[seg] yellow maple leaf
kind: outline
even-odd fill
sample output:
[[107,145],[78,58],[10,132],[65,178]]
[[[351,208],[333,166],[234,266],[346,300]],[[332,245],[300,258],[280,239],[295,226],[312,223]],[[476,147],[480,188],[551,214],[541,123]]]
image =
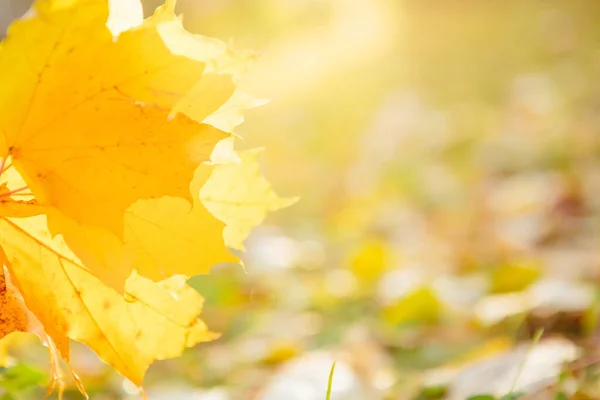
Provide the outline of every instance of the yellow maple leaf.
[[157,284],[134,273],[127,281],[124,295],[105,285],[84,267],[80,261],[68,248],[60,236],[52,238],[47,230],[44,216],[14,219],[0,218],[0,233],[8,267],[29,309],[33,310],[63,356],[68,359],[68,337],[86,344],[104,360],[137,385],[141,385],[145,371],[154,360],[177,356],[188,346],[216,338],[198,318],[202,305],[202,299],[192,288],[185,284],[185,276],[174,276]]
[[[0,151],[0,261],[6,269],[0,280],[1,337],[17,331],[35,332],[51,352],[53,381],[60,383],[58,356],[69,362],[69,338],[87,344],[99,357],[140,387],[146,370],[154,360],[178,356],[185,348],[216,337],[199,318],[203,298],[185,283],[188,276],[207,272],[215,263],[237,260],[226,250],[225,241],[241,247],[244,233],[263,219],[266,212],[292,203],[278,198],[260,175],[253,151],[236,156],[230,133],[242,120],[240,110],[260,103],[235,88],[235,77],[253,56],[231,50],[220,41],[186,33],[174,13],[174,1],[169,1],[150,18],[143,21],[139,0],[38,0],[26,18],[11,25],[7,39],[0,46]],[[206,186],[209,198],[200,199],[199,194]],[[10,277],[15,286],[7,285],[5,277]]]
[[240,250],[244,250],[243,242],[253,228],[261,223],[268,212],[287,207],[296,202],[298,198],[281,198],[276,194],[267,180],[261,176],[258,156],[263,149],[253,149],[244,151],[239,154],[241,162],[219,165],[215,166],[210,177],[200,190],[200,198],[202,202],[211,213],[227,224],[223,233],[225,242],[229,247]]
[[[198,122],[217,110],[236,89],[228,75],[210,74],[204,79],[205,63],[172,53],[157,30],[160,24],[150,22],[123,32],[115,40],[106,25],[109,10],[105,0],[75,2],[72,6],[45,1],[37,2],[37,15],[13,24],[0,52],[0,106],[4,111],[0,117],[0,154],[10,157],[40,204],[53,206],[66,215],[85,224],[106,227],[119,235],[123,234],[123,212],[138,199],[172,195],[192,200],[188,188],[196,167],[202,162],[208,161],[215,144],[228,135],[210,125]],[[191,118],[179,112],[181,108],[190,110]],[[210,89],[210,96],[198,96],[198,86],[204,94]]]

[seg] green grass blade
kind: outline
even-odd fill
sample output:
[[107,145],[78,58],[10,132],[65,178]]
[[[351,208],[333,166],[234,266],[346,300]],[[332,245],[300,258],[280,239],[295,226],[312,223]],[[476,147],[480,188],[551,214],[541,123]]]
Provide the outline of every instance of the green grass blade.
[[532,350],[542,337],[544,330],[543,328],[537,330],[532,339],[531,345],[521,363],[510,390],[508,394],[509,395],[513,394],[514,390],[516,386],[525,364]]
[[327,393],[326,400],[331,400],[331,393],[333,377],[335,369],[336,363],[334,362],[331,368],[328,381]]

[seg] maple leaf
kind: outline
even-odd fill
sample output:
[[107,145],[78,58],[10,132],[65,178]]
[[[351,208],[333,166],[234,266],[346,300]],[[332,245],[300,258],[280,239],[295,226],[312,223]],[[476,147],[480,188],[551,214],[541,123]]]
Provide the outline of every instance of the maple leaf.
[[[133,265],[145,276],[158,280],[180,272],[189,275],[206,272],[217,262],[234,260],[216,234],[224,227],[197,202],[198,187],[190,191],[190,183],[200,162],[209,160],[213,149],[241,120],[240,109],[256,106],[259,102],[235,88],[234,75],[244,70],[253,55],[233,51],[217,40],[189,34],[175,16],[173,0],[159,8],[151,18],[142,21],[138,1],[70,1],[46,0],[36,3],[36,14],[12,25],[0,52],[0,65],[9,70],[2,76],[22,76],[23,82],[11,77],[0,90],[0,104],[13,111],[0,117],[0,147],[24,178],[38,205],[46,207],[53,234],[62,233],[81,259],[105,282],[121,291]],[[122,239],[129,244],[125,250],[120,248]],[[21,205],[11,201],[11,211]],[[182,246],[190,252],[172,251]],[[32,209],[19,208],[22,212],[32,214]],[[17,216],[13,211],[4,215]],[[210,119],[213,125],[201,121]]]
[[68,248],[60,236],[52,238],[47,229],[44,215],[18,219],[1,218],[0,223],[0,236],[9,270],[29,309],[35,310],[35,314],[57,346],[64,358],[68,360],[68,337],[86,344],[104,360],[137,385],[141,385],[144,373],[153,360],[177,356],[186,348],[200,342],[213,339],[215,335],[198,319],[202,304],[201,297],[190,287],[185,284],[185,276],[173,276],[167,280],[155,283],[134,273],[127,280],[124,296],[104,284],[84,267],[81,262]]
[[[0,64],[3,68],[0,80],[0,106],[4,111],[0,117],[0,153],[10,157],[40,204],[52,206],[83,224],[106,227],[118,235],[122,235],[124,211],[138,199],[172,195],[190,200],[189,183],[198,164],[208,160],[215,144],[228,135],[210,125],[198,122],[215,110],[231,96],[235,88],[230,77],[210,74],[206,81],[202,79],[205,63],[172,53],[157,30],[161,23],[151,21],[121,33],[115,41],[106,24],[109,8],[104,0],[76,2],[73,6],[64,6],[61,2],[43,1],[36,3],[36,15],[13,24],[0,52]],[[184,96],[198,85],[212,89],[209,95],[197,100]],[[181,113],[172,113],[180,101],[193,110],[193,119]]]
[[51,352],[53,382],[62,383],[57,358],[69,361],[69,339],[87,344],[103,360],[140,387],[146,370],[154,360],[178,356],[185,348],[216,337],[199,318],[203,298],[185,283],[188,276],[208,272],[215,263],[238,260],[226,249],[225,242],[241,249],[242,236],[263,219],[266,212],[292,203],[278,198],[259,174],[253,151],[237,155],[233,150],[233,130],[243,119],[241,110],[261,104],[235,87],[235,77],[253,58],[252,54],[233,51],[219,41],[187,33],[174,13],[174,1],[169,1],[144,21],[138,0],[38,0],[26,18],[11,25],[7,39],[0,46],[0,153],[0,260],[5,269],[0,276],[0,339],[13,331],[35,332]]

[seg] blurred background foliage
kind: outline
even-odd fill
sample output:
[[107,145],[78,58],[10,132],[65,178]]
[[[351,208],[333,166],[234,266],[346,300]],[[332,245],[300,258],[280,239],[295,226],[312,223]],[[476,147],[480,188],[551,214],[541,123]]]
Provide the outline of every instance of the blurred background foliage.
[[[204,317],[211,328],[224,334],[219,340],[188,351],[180,358],[156,363],[145,380],[150,399],[211,400],[308,400],[325,398],[329,368],[337,360],[331,399],[464,399],[480,392],[500,396],[515,388],[533,398],[599,398],[595,364],[600,352],[596,328],[600,263],[599,241],[600,181],[600,29],[600,3],[594,1],[358,0],[178,0],[188,30],[225,40],[237,48],[251,48],[263,56],[240,84],[255,96],[273,100],[268,105],[249,111],[240,131],[243,147],[265,146],[262,169],[282,196],[302,196],[298,204],[271,215],[247,242],[246,275],[238,266],[220,265],[209,276],[194,277],[191,282],[206,298]],[[81,346],[76,346],[73,362],[93,399],[139,399],[136,391]],[[44,371],[47,360],[41,347],[19,338],[12,355]],[[0,19],[5,26],[28,8],[27,0],[0,0]],[[15,394],[15,398],[38,398],[26,391]],[[529,340],[543,330],[542,338],[532,345]],[[147,0],[148,13],[160,2]],[[9,370],[0,371],[3,380],[11,380]],[[73,387],[66,398],[80,398]],[[537,397],[552,393],[568,397]],[[30,381],[39,382],[35,370]]]

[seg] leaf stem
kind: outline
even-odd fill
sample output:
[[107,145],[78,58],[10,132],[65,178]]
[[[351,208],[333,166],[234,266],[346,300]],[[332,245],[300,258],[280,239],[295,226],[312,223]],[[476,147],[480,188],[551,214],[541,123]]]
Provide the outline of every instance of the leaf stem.
[[4,171],[6,161],[8,157],[3,157],[1,162],[0,163],[0,177]]
[[0,194],[0,198],[6,197],[22,191],[28,189],[28,187],[26,186],[24,186],[19,188],[3,193]]

